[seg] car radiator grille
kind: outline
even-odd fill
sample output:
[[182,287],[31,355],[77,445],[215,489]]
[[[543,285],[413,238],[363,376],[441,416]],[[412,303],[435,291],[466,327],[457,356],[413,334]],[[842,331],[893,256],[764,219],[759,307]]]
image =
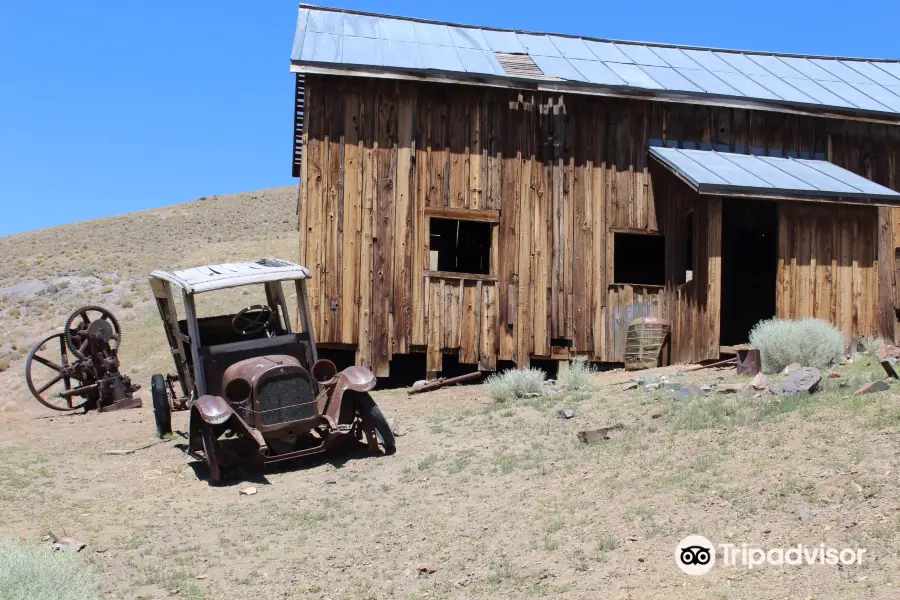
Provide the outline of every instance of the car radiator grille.
[[258,393],[258,410],[261,420],[261,425],[270,426],[286,422],[311,418],[316,416],[315,396],[311,380],[296,374],[270,378],[262,383]]

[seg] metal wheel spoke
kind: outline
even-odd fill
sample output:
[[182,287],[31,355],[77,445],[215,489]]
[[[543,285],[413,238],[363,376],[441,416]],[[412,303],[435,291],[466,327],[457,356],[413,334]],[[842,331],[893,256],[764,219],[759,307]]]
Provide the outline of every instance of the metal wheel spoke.
[[63,371],[64,367],[53,362],[45,358],[35,354],[34,359],[35,361],[58,372]]
[[79,353],[84,354],[87,350],[89,346],[89,340],[85,339],[79,348]]
[[39,394],[44,392],[64,378],[62,374],[58,374],[58,375],[37,390]]

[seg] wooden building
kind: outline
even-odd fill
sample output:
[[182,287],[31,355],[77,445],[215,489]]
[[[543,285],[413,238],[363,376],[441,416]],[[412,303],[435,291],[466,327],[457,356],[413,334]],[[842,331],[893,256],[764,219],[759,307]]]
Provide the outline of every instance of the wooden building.
[[494,370],[500,360],[527,367],[531,360],[584,356],[593,361],[622,362],[628,322],[640,315],[659,315],[673,322],[672,359],[684,363],[719,358],[721,347],[746,342],[750,328],[761,319],[819,317],[835,323],[848,339],[876,335],[893,339],[900,296],[896,290],[895,255],[900,247],[900,163],[900,63],[716,51],[485,29],[302,6],[291,62],[298,82],[294,166],[299,178],[300,261],[314,273],[308,288],[317,336],[324,346],[355,350],[357,361],[385,377],[395,356],[425,352],[428,372],[440,372],[447,353],[482,370]]

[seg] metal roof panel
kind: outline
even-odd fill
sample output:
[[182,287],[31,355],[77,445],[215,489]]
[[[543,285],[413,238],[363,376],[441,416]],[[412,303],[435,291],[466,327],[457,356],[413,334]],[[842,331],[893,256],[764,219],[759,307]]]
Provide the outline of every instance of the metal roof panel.
[[579,72],[570,62],[563,58],[536,55],[531,57],[545,75],[575,81],[588,81],[586,77]]
[[611,70],[603,63],[597,60],[583,60],[573,59],[568,62],[573,66],[581,73],[586,81],[594,84],[620,86],[626,85],[625,81]]
[[527,51],[514,32],[508,31],[483,30],[482,33],[491,50],[496,52],[515,53],[526,53]]
[[428,44],[419,44],[418,47],[423,62],[424,68],[452,72],[457,72],[466,70],[456,48],[448,46],[443,46]]
[[900,193],[875,183],[826,161],[818,160],[802,160],[780,157],[762,156],[734,153],[652,146],[649,150],[651,155],[703,194],[773,197],[789,197],[802,200],[819,198],[856,199],[867,200],[873,203],[887,202],[893,205],[900,203]]
[[560,53],[555,46],[546,35],[517,34],[519,41],[523,44],[530,55],[561,57]]
[[703,92],[703,90],[678,73],[675,69],[668,67],[641,66],[642,70],[644,71],[665,89],[676,91]]
[[378,23],[377,34],[380,39],[404,42],[416,42],[417,40],[413,22],[407,20],[395,18],[380,17]]
[[648,47],[643,45],[629,44],[615,44],[615,46],[631,59],[636,64],[640,65],[665,67],[669,65]]
[[625,80],[628,85],[645,89],[663,89],[663,86],[657,82],[639,66],[634,64],[610,63],[604,63],[620,77]]
[[595,58],[593,54],[581,38],[573,38],[557,36],[549,36],[550,40],[562,56],[567,59],[571,59],[594,60]]
[[585,40],[585,43],[594,55],[600,60],[605,62],[632,63],[633,61],[624,54],[615,44],[608,42],[604,42],[589,40]]
[[[884,113],[899,115],[900,62],[757,53],[598,40],[572,36],[499,30],[301,5],[291,54],[292,70],[316,72],[315,64],[323,64],[323,72],[333,72],[343,65],[365,67],[383,66],[394,72],[380,74],[387,77],[430,77],[429,70],[453,75],[457,80],[487,83],[481,75],[491,75],[501,78],[537,77],[537,73],[504,71],[493,52],[508,54],[512,65],[521,58],[535,71],[532,61],[544,63],[552,77],[589,84],[641,89],[671,91],[675,97],[687,93],[711,97],[710,103],[730,103],[734,97],[784,111],[786,103],[797,104],[809,113],[818,105],[862,113]],[[541,62],[536,57],[564,59]],[[436,47],[454,48],[455,55]],[[379,39],[376,44],[364,40]],[[431,46],[424,51],[418,45]]]
[[681,50],[677,48],[662,47],[650,46],[651,50],[666,62],[670,66],[677,68],[702,69],[700,65],[690,58]]
[[492,50],[481,30],[473,28],[453,27],[449,27],[449,31],[451,39],[454,45],[459,48],[468,48],[482,50]]

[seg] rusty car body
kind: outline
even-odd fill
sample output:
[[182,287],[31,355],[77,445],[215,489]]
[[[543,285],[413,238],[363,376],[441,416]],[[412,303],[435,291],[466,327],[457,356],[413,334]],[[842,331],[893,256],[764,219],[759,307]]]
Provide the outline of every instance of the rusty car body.
[[[254,262],[221,264],[170,272],[156,270],[149,277],[177,372],[166,376],[155,374],[150,381],[158,436],[171,435],[171,410],[189,409],[188,451],[206,461],[211,483],[221,482],[224,467],[249,460],[282,461],[324,452],[346,439],[367,440],[370,451],[379,451],[379,442],[387,453],[394,452],[394,436],[384,416],[368,393],[377,382],[369,368],[353,366],[338,372],[333,362],[319,358],[311,325],[306,286],[310,274],[307,268],[282,259],[266,258]],[[198,316],[197,298],[200,294],[254,285],[264,291],[264,303],[247,306],[235,313]],[[295,285],[299,328],[295,332],[290,319],[283,283]],[[250,452],[230,452],[223,449],[222,437],[249,445]],[[179,317],[173,288],[180,289],[184,316]]]

